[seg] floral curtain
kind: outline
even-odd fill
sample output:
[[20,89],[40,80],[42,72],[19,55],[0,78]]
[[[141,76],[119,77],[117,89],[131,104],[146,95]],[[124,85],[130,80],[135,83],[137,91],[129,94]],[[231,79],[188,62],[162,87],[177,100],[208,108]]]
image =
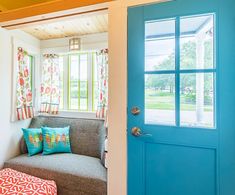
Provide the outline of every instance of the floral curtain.
[[104,162],[104,164],[106,168],[108,167],[107,163],[108,149],[108,118],[107,114],[108,104],[108,49],[104,49],[98,52],[97,53],[97,59],[98,75],[98,79],[99,83],[98,87],[99,93],[98,105],[96,113],[96,117],[98,118],[105,119],[106,135],[104,146],[104,155],[102,158]]
[[98,75],[98,79],[99,83],[98,87],[99,93],[98,105],[96,113],[96,117],[98,118],[102,118],[106,119],[107,115],[108,101],[108,49],[104,49],[98,52],[97,53],[97,57]]
[[58,114],[60,101],[60,79],[59,60],[59,56],[55,54],[45,54],[44,56],[43,54],[43,59],[41,87],[41,99],[40,112],[42,113],[46,113],[55,115]]
[[17,76],[16,95],[16,111],[17,119],[19,120],[23,120],[27,119],[32,118],[34,117],[34,113],[32,95],[32,83],[30,62],[30,58],[27,52],[23,48],[19,47],[18,50],[17,57]]

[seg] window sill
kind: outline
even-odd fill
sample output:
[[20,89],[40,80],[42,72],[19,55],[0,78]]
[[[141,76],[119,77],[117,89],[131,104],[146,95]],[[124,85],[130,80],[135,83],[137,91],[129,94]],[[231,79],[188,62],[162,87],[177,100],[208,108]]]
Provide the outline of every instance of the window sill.
[[[96,117],[96,113],[94,112],[83,112],[75,111],[67,110],[64,110],[60,111],[58,115],[55,116],[61,117],[76,118],[92,119],[97,119]],[[42,113],[39,115],[54,116],[56,115],[42,114],[44,113]],[[100,120],[99,118],[98,120]]]

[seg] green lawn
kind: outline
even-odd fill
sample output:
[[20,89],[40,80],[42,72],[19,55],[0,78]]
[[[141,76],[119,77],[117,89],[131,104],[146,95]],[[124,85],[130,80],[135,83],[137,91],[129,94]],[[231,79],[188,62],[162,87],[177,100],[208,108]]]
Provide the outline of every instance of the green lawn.
[[[151,109],[170,110],[174,110],[175,102],[174,94],[172,93],[163,92],[159,91],[151,90],[146,90],[146,107],[147,109]],[[182,94],[181,96],[181,110],[188,111],[195,111],[196,107],[195,103],[187,103],[185,100],[185,98]],[[211,112],[212,110],[212,105],[205,105],[204,110],[207,112]]]

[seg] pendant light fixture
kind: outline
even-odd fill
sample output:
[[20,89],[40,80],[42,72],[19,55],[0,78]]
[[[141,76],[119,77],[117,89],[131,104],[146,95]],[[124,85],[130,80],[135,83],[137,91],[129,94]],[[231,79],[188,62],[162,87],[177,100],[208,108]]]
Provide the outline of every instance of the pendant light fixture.
[[81,48],[81,39],[76,37],[75,38],[71,38],[69,41],[69,51],[79,51]]

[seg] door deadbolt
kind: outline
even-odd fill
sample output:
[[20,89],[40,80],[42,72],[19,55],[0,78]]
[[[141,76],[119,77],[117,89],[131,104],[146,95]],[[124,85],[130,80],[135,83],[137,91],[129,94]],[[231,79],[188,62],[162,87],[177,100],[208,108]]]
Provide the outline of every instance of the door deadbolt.
[[131,113],[134,115],[139,115],[140,113],[140,109],[138,107],[134,107],[131,109]]

